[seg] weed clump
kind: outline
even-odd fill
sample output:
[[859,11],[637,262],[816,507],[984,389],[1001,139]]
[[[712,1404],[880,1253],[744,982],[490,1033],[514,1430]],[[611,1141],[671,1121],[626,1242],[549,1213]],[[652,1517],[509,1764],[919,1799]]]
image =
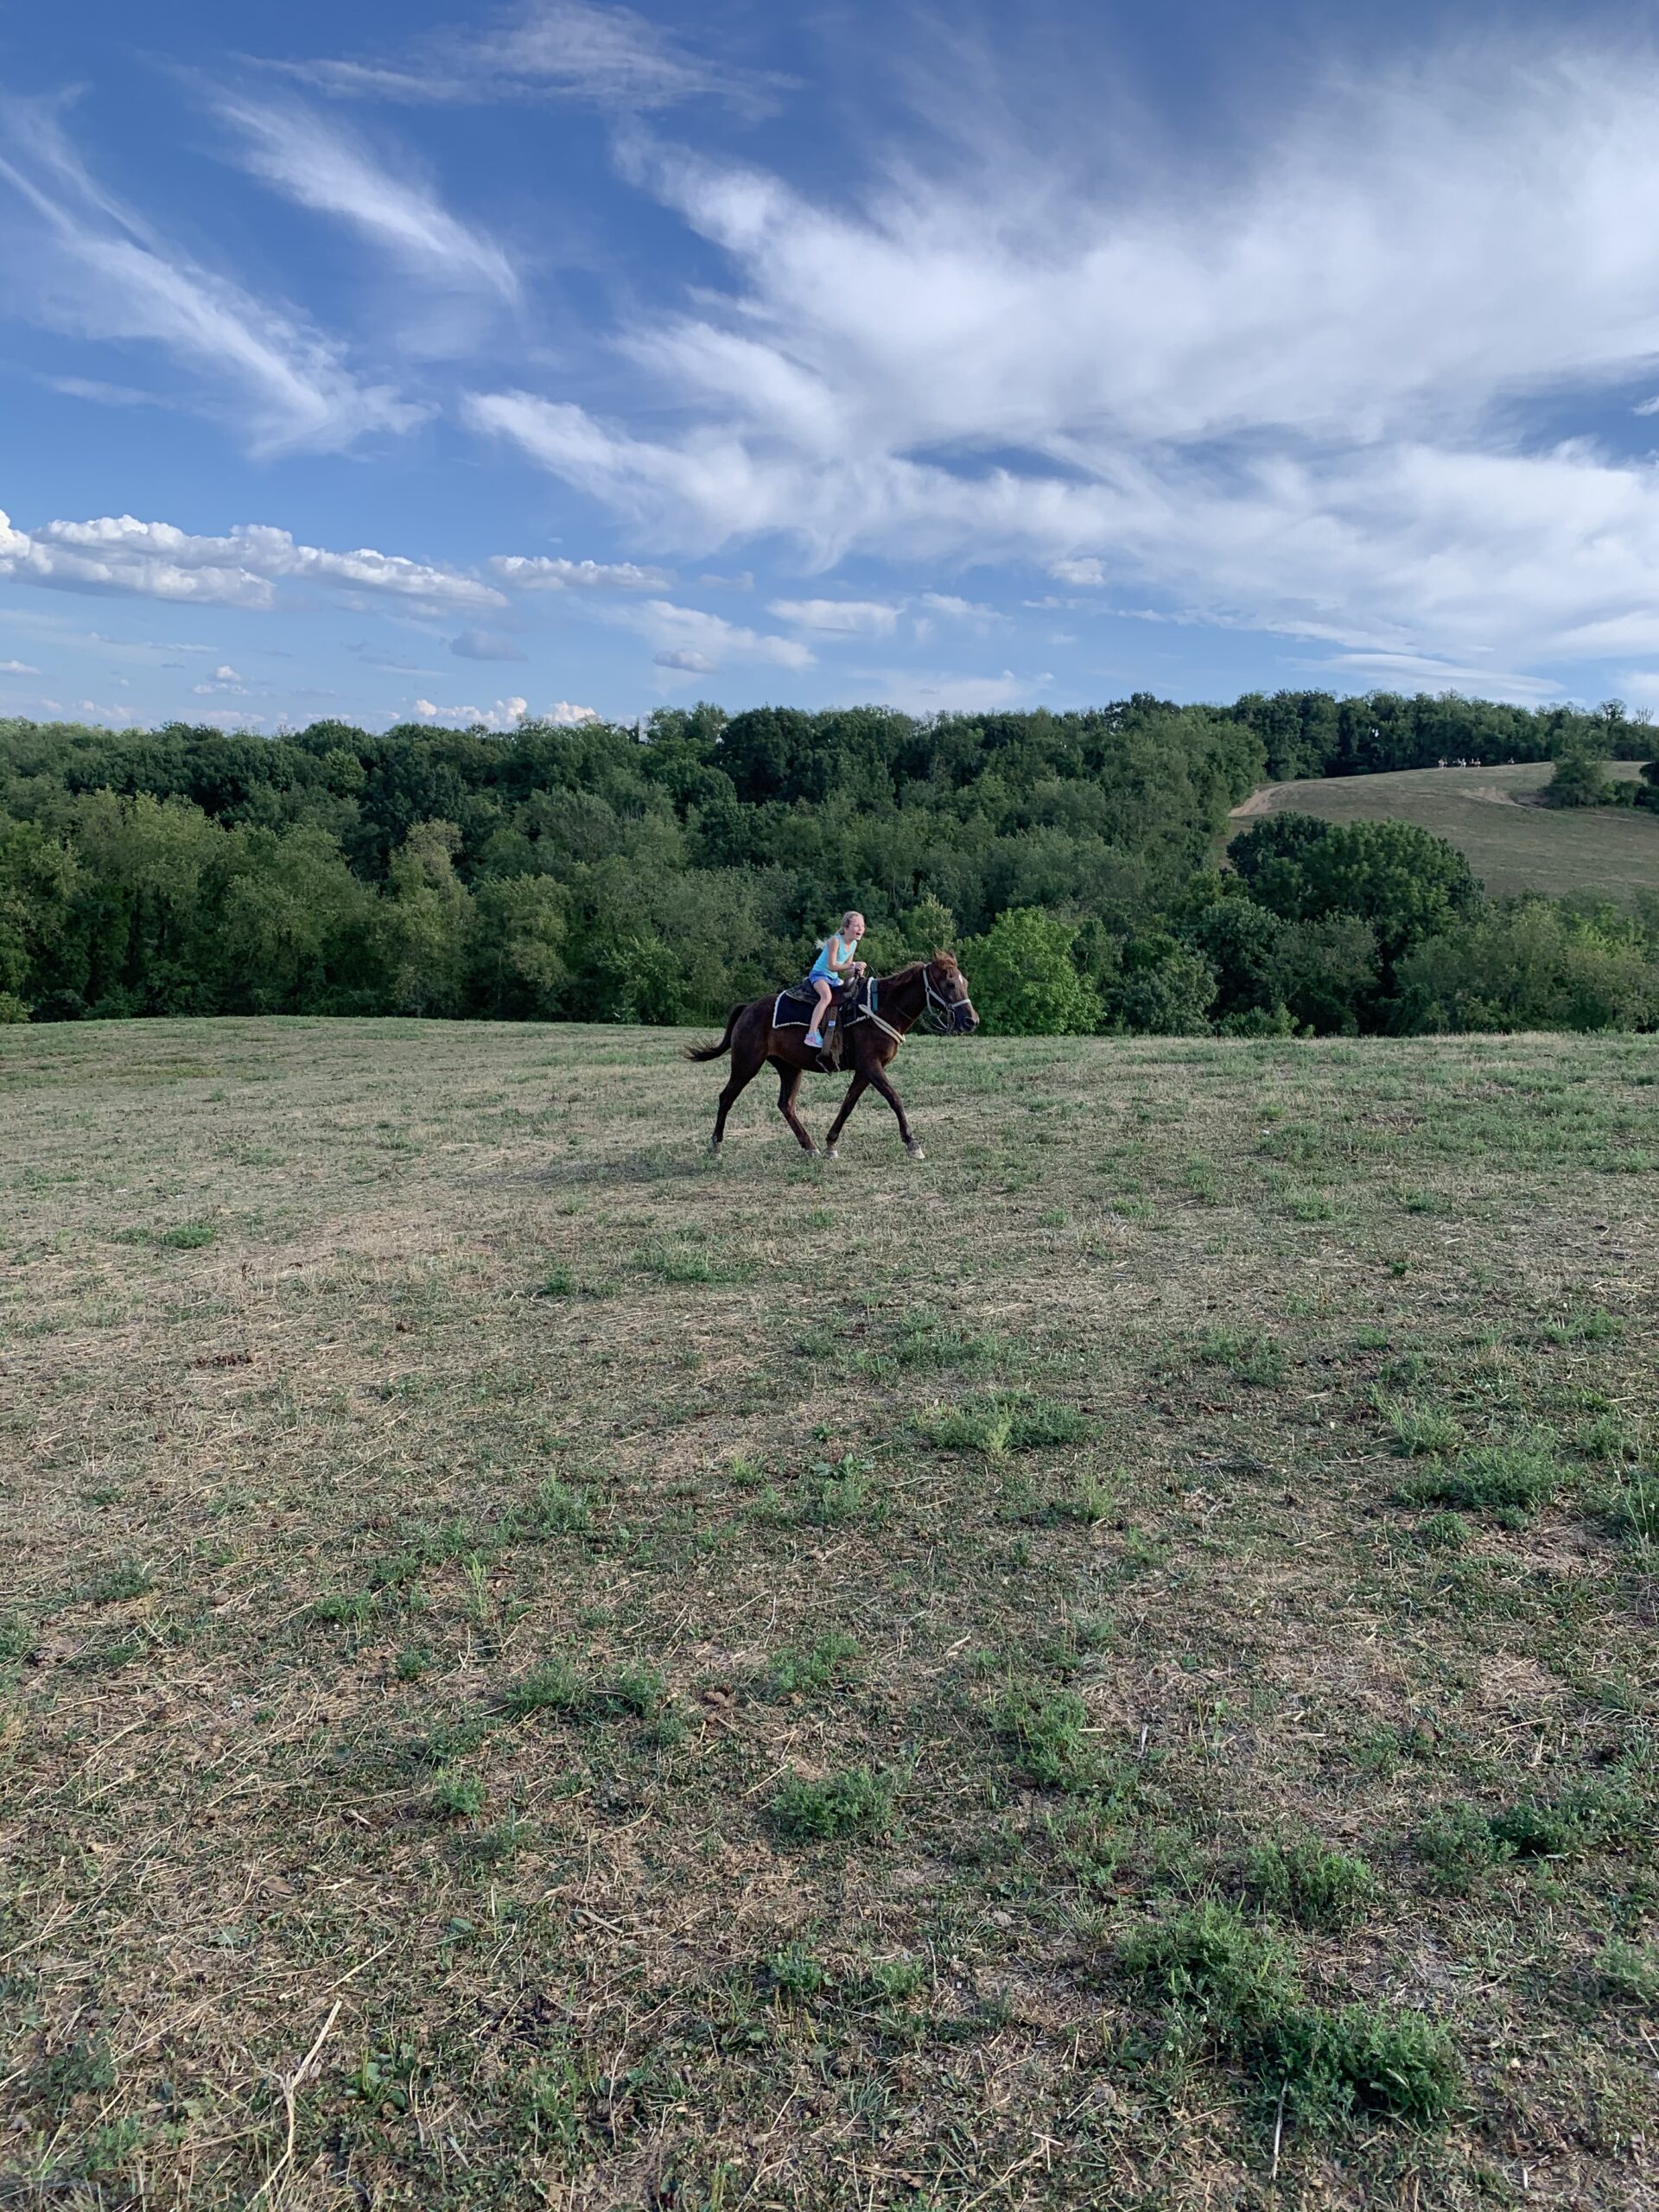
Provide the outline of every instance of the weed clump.
[[773,1988],[789,1997],[804,1998],[817,1995],[825,1986],[829,1978],[822,1964],[798,1942],[772,1954],[766,1963],[767,1976]]
[[519,1719],[538,1712],[573,1713],[581,1709],[588,1700],[588,1692],[574,1664],[562,1656],[550,1658],[508,1689],[502,1705],[509,1719]]
[[1597,1984],[1605,1993],[1618,2000],[1649,2007],[1659,2003],[1659,1950],[1639,1946],[1616,1937],[1606,1943],[1595,1959]]
[[1260,1333],[1212,1331],[1198,1340],[1192,1355],[1197,1363],[1222,1369],[1238,1381],[1253,1388],[1274,1388],[1285,1382],[1287,1370],[1283,1347]]
[[1286,2108],[1319,2123],[1368,2111],[1427,2126],[1446,2117],[1455,2101],[1459,2075],[1455,2051],[1444,2029],[1419,2015],[1355,2005],[1334,2013],[1307,2002],[1282,1939],[1221,1904],[1208,1901],[1130,1936],[1118,1952],[1121,1969],[1166,2005],[1181,2026],[1239,2061],[1268,2092],[1283,2096]]
[[861,1648],[855,1638],[834,1631],[817,1640],[809,1649],[783,1651],[756,1684],[756,1694],[767,1700],[777,1700],[822,1692],[844,1681],[855,1662],[861,1655]]
[[1516,1859],[1580,1859],[1598,1849],[1621,1843],[1639,1832],[1649,1814],[1626,1772],[1621,1771],[1575,1787],[1554,1797],[1532,1796],[1490,1815],[1463,1802],[1436,1808],[1420,1826],[1413,1837],[1414,1847],[1440,1888],[1465,1894],[1498,1866]]
[[1514,1445],[1473,1447],[1446,1464],[1427,1471],[1400,1490],[1403,1501],[1487,1513],[1507,1525],[1520,1525],[1547,1504],[1567,1478],[1567,1471],[1551,1452],[1535,1446]]
[[1455,1449],[1463,1439],[1459,1423],[1450,1414],[1405,1401],[1386,1408],[1386,1417],[1393,1434],[1396,1451],[1408,1457],[1437,1454]]
[[926,1440],[939,1449],[959,1451],[978,1450],[995,1458],[1011,1452],[1052,1447],[1082,1441],[1095,1433],[1093,1422],[1076,1409],[1058,1402],[1037,1396],[999,1395],[952,1407],[935,1406],[916,1414],[915,1425]]
[[1011,1684],[988,1715],[995,1732],[1014,1750],[1024,1774],[1035,1785],[1073,1793],[1114,1789],[1119,1779],[1114,1764],[1092,1751],[1086,1740],[1088,1713],[1083,1699],[1074,1692],[1028,1683]]
[[895,1808],[892,1786],[866,1768],[860,1767],[814,1781],[791,1773],[771,1802],[770,1812],[776,1828],[784,1839],[798,1844],[880,1834],[891,1825]]
[[1264,1910],[1311,1929],[1338,1929],[1355,1920],[1374,1896],[1376,1883],[1366,1860],[1306,1840],[1287,1844],[1273,1843],[1251,1852],[1244,1872],[1245,1891]]
[[433,1794],[433,1810],[441,1818],[456,1820],[472,1817],[482,1809],[486,1797],[485,1785],[478,1778],[461,1774],[445,1773],[439,1776]]
[[549,1475],[538,1484],[530,1508],[526,1526],[528,1534],[542,1539],[557,1535],[583,1533],[589,1528],[591,1516],[587,1492],[569,1489],[556,1476]]

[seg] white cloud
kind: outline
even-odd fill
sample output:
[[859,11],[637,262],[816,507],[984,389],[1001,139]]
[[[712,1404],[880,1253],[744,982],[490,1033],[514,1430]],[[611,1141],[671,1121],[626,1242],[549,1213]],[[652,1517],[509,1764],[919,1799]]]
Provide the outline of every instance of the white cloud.
[[779,600],[770,602],[767,610],[773,617],[799,627],[827,635],[890,637],[895,629],[903,606],[879,602],[820,598],[803,601]]
[[1005,620],[997,610],[986,604],[969,601],[959,596],[929,591],[920,594],[919,603],[931,613],[945,619],[981,622]]
[[537,591],[588,590],[663,590],[673,579],[668,571],[630,563],[601,563],[587,558],[576,563],[563,557],[501,556],[492,557],[486,567],[505,585],[515,589]]
[[701,57],[664,28],[626,8],[588,4],[588,0],[523,0],[512,16],[489,29],[467,35],[442,34],[421,43],[402,59],[376,61],[322,60],[288,66],[291,72],[334,95],[415,102],[457,103],[522,98],[563,97],[587,99],[612,110],[639,112],[714,97],[750,114],[766,112],[786,80]]
[[634,144],[629,173],[728,258],[731,287],[620,334],[625,350],[658,378],[667,429],[616,421],[521,389],[471,394],[465,416],[664,543],[703,552],[772,532],[789,535],[822,567],[855,552],[912,560],[1035,560],[1068,584],[1127,588],[1166,600],[1170,614],[1463,665],[1484,645],[1509,664],[1659,652],[1659,466],[1559,432],[1560,422],[1605,420],[1609,394],[1648,385],[1659,347],[1659,137],[1651,126],[1659,68],[1651,53],[1597,51],[1581,35],[1554,50],[1465,41],[1393,70],[1306,84],[1298,102],[1206,165],[1142,144],[1090,176],[1047,123],[993,144],[982,115],[971,159],[916,138],[860,199],[812,197],[763,172]]
[[421,720],[459,726],[481,726],[493,731],[504,732],[516,728],[528,713],[528,701],[523,697],[498,700],[491,709],[481,709],[474,706],[441,707],[429,700],[417,697],[413,703],[415,715]]
[[583,723],[598,721],[602,719],[596,709],[565,701],[557,701],[543,711],[542,720],[560,727],[575,727]]
[[425,413],[385,385],[366,385],[353,375],[337,346],[291,314],[257,301],[244,289],[167,245],[140,218],[99,188],[68,143],[53,105],[11,99],[0,102],[0,177],[22,200],[29,219],[4,226],[10,305],[44,325],[99,340],[150,342],[207,379],[216,405],[227,405],[255,452],[344,449],[370,433],[406,431]]
[[0,661],[0,674],[35,676],[41,672],[39,668],[15,658]]
[[216,679],[222,682],[239,683],[243,680],[238,672],[227,663],[217,667],[214,672]]
[[639,632],[654,647],[657,665],[693,673],[713,673],[730,660],[799,670],[814,665],[815,656],[798,640],[759,632],[709,613],[656,598],[639,606],[620,606],[609,611],[610,618]]
[[429,186],[394,175],[352,135],[296,105],[268,106],[223,94],[216,102],[219,114],[240,134],[244,162],[257,175],[302,206],[337,218],[367,236],[416,275],[515,302],[521,293],[518,276],[504,251],[484,232],[473,229],[446,211]]
[[382,597],[432,610],[461,611],[502,606],[505,600],[494,588],[461,572],[363,549],[342,554],[296,543],[289,532],[263,524],[241,524],[222,537],[192,535],[167,524],[143,522],[131,516],[49,523],[32,533],[19,532],[0,512],[0,573],[45,588],[263,609],[274,605],[278,583],[316,586],[352,596]]

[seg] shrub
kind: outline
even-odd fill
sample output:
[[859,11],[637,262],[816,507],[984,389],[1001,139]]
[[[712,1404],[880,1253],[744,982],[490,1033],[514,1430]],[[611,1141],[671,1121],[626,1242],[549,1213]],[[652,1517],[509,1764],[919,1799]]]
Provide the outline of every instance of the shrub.
[[971,974],[974,1003],[989,1033],[1007,1034],[1089,1034],[1102,1027],[1105,1012],[1099,993],[1075,965],[1072,956],[1077,928],[1036,908],[1024,907],[1001,913],[984,936],[969,941],[962,950],[963,966]]
[[1659,1019],[1659,967],[1630,921],[1611,912],[1577,915],[1542,901],[1530,901],[1468,924],[1418,947],[1401,963],[1396,974],[1398,1027],[1414,1033],[1554,1029],[1586,1032],[1645,1028]]

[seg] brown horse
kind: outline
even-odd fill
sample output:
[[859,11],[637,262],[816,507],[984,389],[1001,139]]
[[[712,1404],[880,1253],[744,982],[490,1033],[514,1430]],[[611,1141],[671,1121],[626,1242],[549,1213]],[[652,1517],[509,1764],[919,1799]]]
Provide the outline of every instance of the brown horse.
[[[964,978],[953,955],[941,952],[878,980],[875,1015],[849,1020],[842,1032],[842,1053],[854,1070],[851,1084],[825,1139],[824,1156],[834,1158],[843,1126],[866,1089],[872,1087],[892,1106],[906,1149],[914,1159],[925,1156],[908,1124],[903,1106],[885,1072],[909,1030],[924,1018],[934,1027],[959,1035],[969,1033],[979,1024]],[[709,1152],[718,1154],[728,1114],[739,1096],[768,1061],[780,1070],[779,1109],[804,1149],[813,1154],[817,1149],[795,1109],[803,1076],[806,1071],[832,1071],[822,1051],[806,1046],[804,1027],[773,1027],[775,995],[733,1007],[721,1039],[714,1045],[686,1051],[689,1059],[709,1062],[730,1051],[733,1072],[721,1095]]]

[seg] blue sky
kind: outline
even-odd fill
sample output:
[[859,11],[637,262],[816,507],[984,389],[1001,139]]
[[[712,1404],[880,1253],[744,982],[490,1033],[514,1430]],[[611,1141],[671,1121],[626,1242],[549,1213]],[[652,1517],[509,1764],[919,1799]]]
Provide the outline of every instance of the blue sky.
[[165,3],[0,13],[0,712],[245,726],[645,713],[665,701],[888,702],[912,709],[1090,703],[1140,689],[1192,699],[1293,684],[1659,703],[1659,53],[1629,16],[1548,10],[1065,3],[938,12],[848,0],[787,10],[746,0],[621,9],[560,0],[488,6]]

